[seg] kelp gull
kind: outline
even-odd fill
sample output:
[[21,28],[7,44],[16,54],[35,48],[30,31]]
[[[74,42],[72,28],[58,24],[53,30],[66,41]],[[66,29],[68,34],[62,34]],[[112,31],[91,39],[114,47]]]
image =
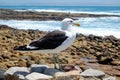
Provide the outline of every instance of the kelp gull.
[[57,54],[64,50],[68,48],[73,41],[74,41],[76,37],[76,33],[73,32],[71,28],[73,27],[71,26],[80,26],[80,24],[76,23],[71,19],[69,18],[65,18],[62,22],[62,26],[61,30],[57,30],[50,32],[43,37],[38,40],[32,42],[26,45],[15,47],[14,50],[25,51],[36,52],[37,50],[37,53],[53,53],[54,55],[55,62],[54,65],[56,69],[56,63],[58,60],[59,67],[60,69],[60,65],[58,55],[56,57],[56,53]]

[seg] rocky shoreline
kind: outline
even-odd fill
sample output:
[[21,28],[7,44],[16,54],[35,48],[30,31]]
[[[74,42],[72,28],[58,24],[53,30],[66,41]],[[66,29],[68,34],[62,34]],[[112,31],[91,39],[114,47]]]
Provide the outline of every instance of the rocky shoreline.
[[[78,34],[76,39],[72,45],[67,49],[61,52],[60,55],[60,62],[61,62],[63,66],[67,64],[68,65],[78,66],[82,71],[84,71],[90,68],[100,70],[104,72],[105,74],[105,76],[112,76],[116,78],[116,80],[120,80],[120,39],[116,38],[115,37],[111,35],[112,36],[100,37],[102,36],[89,35],[87,36],[82,34]],[[23,45],[32,41],[33,40],[38,39],[46,34],[48,32],[45,32],[37,30],[20,30],[12,28],[9,26],[4,25],[0,25],[0,80],[3,80],[3,76],[2,78],[4,71],[5,71],[12,67],[18,66],[19,67],[24,67],[28,68],[29,67],[33,64],[38,64],[42,65],[42,64],[46,65],[50,67],[53,67],[53,55],[51,54],[37,54],[28,52],[24,53],[18,52],[20,51],[14,51],[13,48],[18,45]],[[50,20],[61,20],[67,17],[72,17],[70,18],[76,19],[79,17],[120,17],[119,15],[115,15],[95,14],[90,14],[74,13],[70,14],[70,13],[48,12],[37,12],[28,11],[22,12],[9,9],[0,9],[0,19],[5,20]],[[94,79],[96,80],[102,80],[100,79]],[[83,79],[86,80],[90,80],[88,79]],[[92,80],[94,80],[93,79],[89,79]]]
[[22,11],[24,12],[20,11],[17,11],[9,9],[0,9],[0,19],[7,20],[13,19],[14,20],[62,20],[67,17],[75,18],[76,19],[78,17],[120,17],[120,15],[113,15],[99,14],[92,14],[78,13],[74,13],[70,14],[72,13],[68,13],[54,12],[44,12],[30,11]]
[[[66,64],[78,65],[82,70],[85,70],[89,68],[98,69],[104,71],[107,75],[112,76],[114,76],[118,79],[116,80],[120,80],[120,39],[118,39],[113,36],[109,36],[103,37],[99,36],[89,35],[87,36],[82,34],[78,34],[76,39],[72,45],[66,50],[60,53],[60,61],[63,65]],[[48,32],[45,32],[37,30],[19,30],[9,27],[5,25],[0,25],[0,69],[6,70],[11,67],[15,66],[24,67],[28,67],[32,64],[43,64],[51,66],[53,63],[52,54],[33,54],[29,52],[25,53],[17,52],[19,51],[14,51],[13,48],[17,45],[22,45],[28,43],[33,40],[37,39],[45,35]]]

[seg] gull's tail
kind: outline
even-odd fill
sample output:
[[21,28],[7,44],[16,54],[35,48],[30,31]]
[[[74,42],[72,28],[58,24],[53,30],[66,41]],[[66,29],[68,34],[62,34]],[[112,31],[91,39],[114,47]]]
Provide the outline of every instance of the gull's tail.
[[29,51],[31,49],[27,48],[27,45],[23,45],[25,46],[16,46],[15,45],[14,50],[25,51]]

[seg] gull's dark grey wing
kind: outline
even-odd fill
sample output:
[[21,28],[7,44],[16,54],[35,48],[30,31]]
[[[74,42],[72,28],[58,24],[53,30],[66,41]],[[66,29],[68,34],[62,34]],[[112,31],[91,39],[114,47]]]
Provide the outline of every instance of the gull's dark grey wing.
[[36,41],[34,41],[27,45],[16,47],[13,49],[16,50],[28,51],[35,50],[42,50],[49,49],[53,49],[61,45],[68,37],[67,35],[66,37],[66,33],[62,31],[56,30],[54,31],[49,33],[40,39]]

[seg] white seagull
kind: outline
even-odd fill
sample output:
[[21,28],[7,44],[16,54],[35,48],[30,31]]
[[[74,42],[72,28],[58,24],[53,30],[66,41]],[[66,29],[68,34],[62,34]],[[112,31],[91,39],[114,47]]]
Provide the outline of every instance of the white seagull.
[[80,26],[80,24],[75,22],[75,21],[69,18],[64,18],[66,19],[62,20],[62,25],[61,30],[57,30],[50,32],[43,37],[38,40],[32,42],[26,45],[20,46],[15,47],[14,50],[25,51],[25,52],[27,51],[31,52],[44,53],[53,53],[54,55],[54,60],[55,58],[54,63],[54,67],[57,68],[56,65],[57,61],[58,62],[59,68],[60,70],[60,65],[58,55],[56,54],[58,54],[62,51],[66,49],[72,44],[76,37],[76,33],[72,31],[72,27],[75,26]]

